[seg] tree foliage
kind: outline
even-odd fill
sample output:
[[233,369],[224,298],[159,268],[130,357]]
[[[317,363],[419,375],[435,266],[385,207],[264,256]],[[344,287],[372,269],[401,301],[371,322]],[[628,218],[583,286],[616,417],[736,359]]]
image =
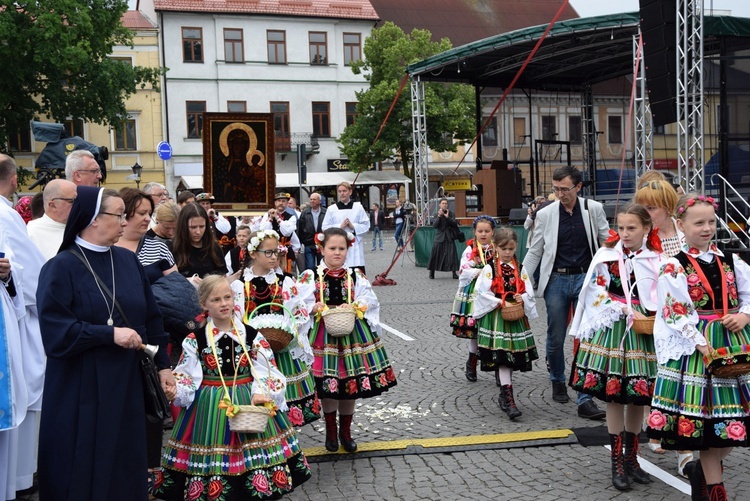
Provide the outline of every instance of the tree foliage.
[[132,46],[132,32],[122,25],[121,18],[128,8],[127,0],[22,0],[16,1],[0,0],[0,59],[3,65],[3,74],[0,83],[0,145],[5,145],[9,131],[23,130],[30,121],[46,115],[59,122],[70,118],[103,124],[116,124],[127,116],[125,101],[139,87],[158,86],[160,69],[137,67],[109,58],[115,45]]
[[[355,74],[363,74],[369,83],[369,88],[357,93],[357,117],[355,123],[345,129],[339,140],[353,170],[361,171],[374,162],[386,160],[396,152],[401,158],[405,175],[412,177],[409,162],[413,149],[411,96],[409,84],[404,89],[388,121],[377,142],[373,142],[393,100],[396,95],[407,65],[452,48],[449,39],[444,38],[439,42],[432,42],[430,31],[415,29],[408,35],[390,21],[381,27],[374,29],[363,45],[364,59],[351,65]],[[464,141],[472,139],[475,135],[474,110],[474,92],[471,87],[460,84],[427,83],[425,87],[425,107],[428,146],[435,151],[456,151],[457,145],[453,140]]]

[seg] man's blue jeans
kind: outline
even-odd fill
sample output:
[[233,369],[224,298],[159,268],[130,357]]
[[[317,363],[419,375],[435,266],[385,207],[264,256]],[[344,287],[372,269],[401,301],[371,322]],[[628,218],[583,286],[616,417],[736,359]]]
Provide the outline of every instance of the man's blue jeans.
[[376,226],[372,228],[372,249],[370,250],[376,250],[376,241],[379,237],[379,246],[380,250],[383,250],[383,243],[382,230],[378,227]]
[[[569,320],[574,312],[585,274],[567,275],[553,272],[550,276],[544,295],[547,312],[547,332],[546,349],[551,381],[567,383],[565,372],[565,360],[564,343]],[[578,405],[593,398],[589,395],[579,393],[577,399]]]
[[305,260],[305,269],[315,270],[319,262],[320,258],[317,249],[316,245],[306,245],[304,250]]
[[401,223],[397,223],[395,231],[395,238],[398,247],[403,247],[404,243],[403,239],[401,234],[403,230],[404,224],[403,222],[399,222]]

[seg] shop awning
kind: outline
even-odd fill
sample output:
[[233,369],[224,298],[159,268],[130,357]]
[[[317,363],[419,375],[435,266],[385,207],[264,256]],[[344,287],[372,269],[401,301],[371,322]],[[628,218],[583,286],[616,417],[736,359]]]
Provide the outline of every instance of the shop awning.
[[[407,177],[400,172],[394,171],[370,171],[362,172],[358,178],[356,173],[347,171],[342,171],[338,172],[315,172],[307,174],[307,183],[305,186],[315,187],[334,186],[343,181],[353,183],[356,177],[356,185],[362,185],[399,184],[406,184],[411,183],[411,179]],[[277,187],[295,187],[299,186],[298,173],[277,173],[276,178],[276,183]]]

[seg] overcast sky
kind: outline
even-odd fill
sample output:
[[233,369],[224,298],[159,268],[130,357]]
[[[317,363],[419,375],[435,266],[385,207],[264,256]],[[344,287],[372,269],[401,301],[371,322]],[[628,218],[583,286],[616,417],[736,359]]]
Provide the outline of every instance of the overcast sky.
[[[581,17],[587,17],[620,12],[633,12],[638,10],[639,6],[639,0],[571,0],[570,3],[574,7]],[[738,17],[750,17],[750,3],[746,0],[704,0],[704,8],[706,12],[710,9],[721,10],[730,10],[732,15]]]

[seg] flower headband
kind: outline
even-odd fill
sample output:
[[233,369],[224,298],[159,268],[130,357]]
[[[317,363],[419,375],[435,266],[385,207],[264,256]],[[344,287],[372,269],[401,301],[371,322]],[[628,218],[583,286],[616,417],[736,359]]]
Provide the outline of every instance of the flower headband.
[[713,197],[701,195],[687,199],[684,203],[677,207],[677,214],[682,214],[690,207],[694,206],[696,202],[702,202],[707,203],[713,205],[714,209],[718,211],[718,204]]
[[257,250],[262,241],[268,238],[273,238],[279,241],[279,236],[277,232],[273,230],[263,230],[257,232],[250,240],[247,247],[247,251],[251,253]]
[[[322,248],[325,240],[325,236],[323,232],[314,234],[314,242],[318,248]],[[347,241],[348,247],[352,247],[355,241],[355,235],[350,232],[346,232],[347,236]]]
[[496,225],[494,218],[491,217],[487,215],[481,215],[476,217],[473,221],[472,225],[475,230],[477,225],[477,224],[484,221],[490,223],[492,228],[495,229]]

